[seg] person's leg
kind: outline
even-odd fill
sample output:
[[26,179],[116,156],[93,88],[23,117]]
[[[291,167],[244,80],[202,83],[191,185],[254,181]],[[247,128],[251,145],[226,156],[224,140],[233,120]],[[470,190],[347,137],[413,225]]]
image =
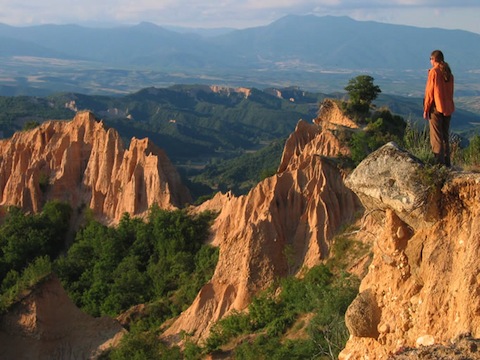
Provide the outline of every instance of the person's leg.
[[442,127],[443,139],[444,147],[445,165],[448,167],[452,166],[451,165],[450,152],[450,146],[449,142],[450,136],[449,131],[451,116],[443,116]]
[[430,114],[429,126],[430,134],[430,140],[432,151],[435,157],[436,162],[443,164],[445,163],[444,143],[443,128],[442,121],[443,115],[436,112]]

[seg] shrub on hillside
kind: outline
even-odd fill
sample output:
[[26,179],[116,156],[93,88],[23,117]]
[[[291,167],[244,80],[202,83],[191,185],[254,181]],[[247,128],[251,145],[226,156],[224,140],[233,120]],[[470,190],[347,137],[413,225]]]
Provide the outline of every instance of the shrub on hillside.
[[76,304],[85,311],[95,316],[105,315],[114,316],[134,305],[141,303],[146,303],[165,298],[169,298],[168,311],[163,315],[164,319],[179,313],[192,301],[202,285],[211,277],[218,258],[218,250],[204,244],[213,215],[207,212],[193,217],[183,210],[167,211],[152,207],[147,222],[124,214],[117,228],[110,228],[95,221],[91,221],[77,233],[76,239],[66,255],[56,261],[55,268],[65,287]]
[[476,169],[480,169],[480,135],[474,135],[470,140],[469,145],[459,153],[459,160],[463,166],[470,168]]
[[56,201],[46,203],[41,213],[37,214],[25,214],[19,207],[9,207],[0,229],[0,279],[4,279],[9,271],[15,271],[20,272],[38,257],[47,256],[54,260],[64,247],[71,214],[71,210],[70,205]]
[[[357,294],[358,282],[349,277],[335,275],[326,265],[319,265],[309,270],[303,279],[288,276],[279,283],[280,292],[275,285],[266,290],[253,299],[246,313],[235,313],[222,319],[214,325],[206,342],[205,352],[211,352],[225,344],[233,338],[243,334],[257,333],[253,340],[246,342],[235,349],[235,358],[241,359],[276,358],[280,359],[287,358],[295,359],[308,358],[325,350],[337,355],[349,336],[343,320],[344,314],[348,306]],[[280,341],[281,337],[300,315],[307,313],[316,314],[307,329],[308,339],[296,341]]]
[[349,145],[350,145],[352,161],[357,165],[368,155],[390,141],[394,141],[400,144],[402,144],[407,125],[402,116],[394,115],[387,109],[380,109],[372,114],[371,117],[366,119],[366,127],[360,131],[355,132],[351,137]]

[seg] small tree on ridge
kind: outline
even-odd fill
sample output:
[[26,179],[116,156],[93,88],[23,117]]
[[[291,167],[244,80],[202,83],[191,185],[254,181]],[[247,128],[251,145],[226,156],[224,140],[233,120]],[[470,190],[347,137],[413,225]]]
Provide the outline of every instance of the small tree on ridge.
[[344,88],[347,92],[349,96],[349,100],[350,108],[361,113],[368,113],[372,101],[376,99],[381,90],[378,86],[373,84],[374,78],[368,75],[360,75],[355,78],[351,79],[346,87]]

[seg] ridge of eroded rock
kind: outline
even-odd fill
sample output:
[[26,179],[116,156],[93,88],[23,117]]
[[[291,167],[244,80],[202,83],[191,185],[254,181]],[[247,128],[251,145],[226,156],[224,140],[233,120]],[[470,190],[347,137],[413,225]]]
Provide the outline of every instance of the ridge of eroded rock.
[[179,175],[164,152],[147,139],[132,139],[129,148],[125,149],[118,133],[113,129],[107,129],[90,111],[78,112],[73,121],[49,121],[32,130],[15,133],[11,139],[0,140],[0,205],[16,205],[27,211],[39,212],[46,200],[55,199],[67,202],[74,208],[90,207],[96,215],[108,221],[117,222],[125,212],[135,215],[143,215],[152,204],[158,204],[161,208],[172,209],[180,207],[191,201],[188,190],[182,185]]

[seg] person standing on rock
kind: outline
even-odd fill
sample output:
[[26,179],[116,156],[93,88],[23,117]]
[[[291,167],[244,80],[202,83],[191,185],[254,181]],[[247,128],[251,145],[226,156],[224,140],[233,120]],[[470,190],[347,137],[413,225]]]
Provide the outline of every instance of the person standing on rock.
[[454,78],[450,66],[445,62],[443,53],[439,50],[434,50],[431,54],[430,59],[432,67],[429,71],[425,89],[424,108],[424,112],[423,117],[429,121],[430,139],[433,154],[437,163],[450,167],[451,165],[450,156],[449,135],[449,131],[451,116],[455,109],[453,98],[454,90]]

